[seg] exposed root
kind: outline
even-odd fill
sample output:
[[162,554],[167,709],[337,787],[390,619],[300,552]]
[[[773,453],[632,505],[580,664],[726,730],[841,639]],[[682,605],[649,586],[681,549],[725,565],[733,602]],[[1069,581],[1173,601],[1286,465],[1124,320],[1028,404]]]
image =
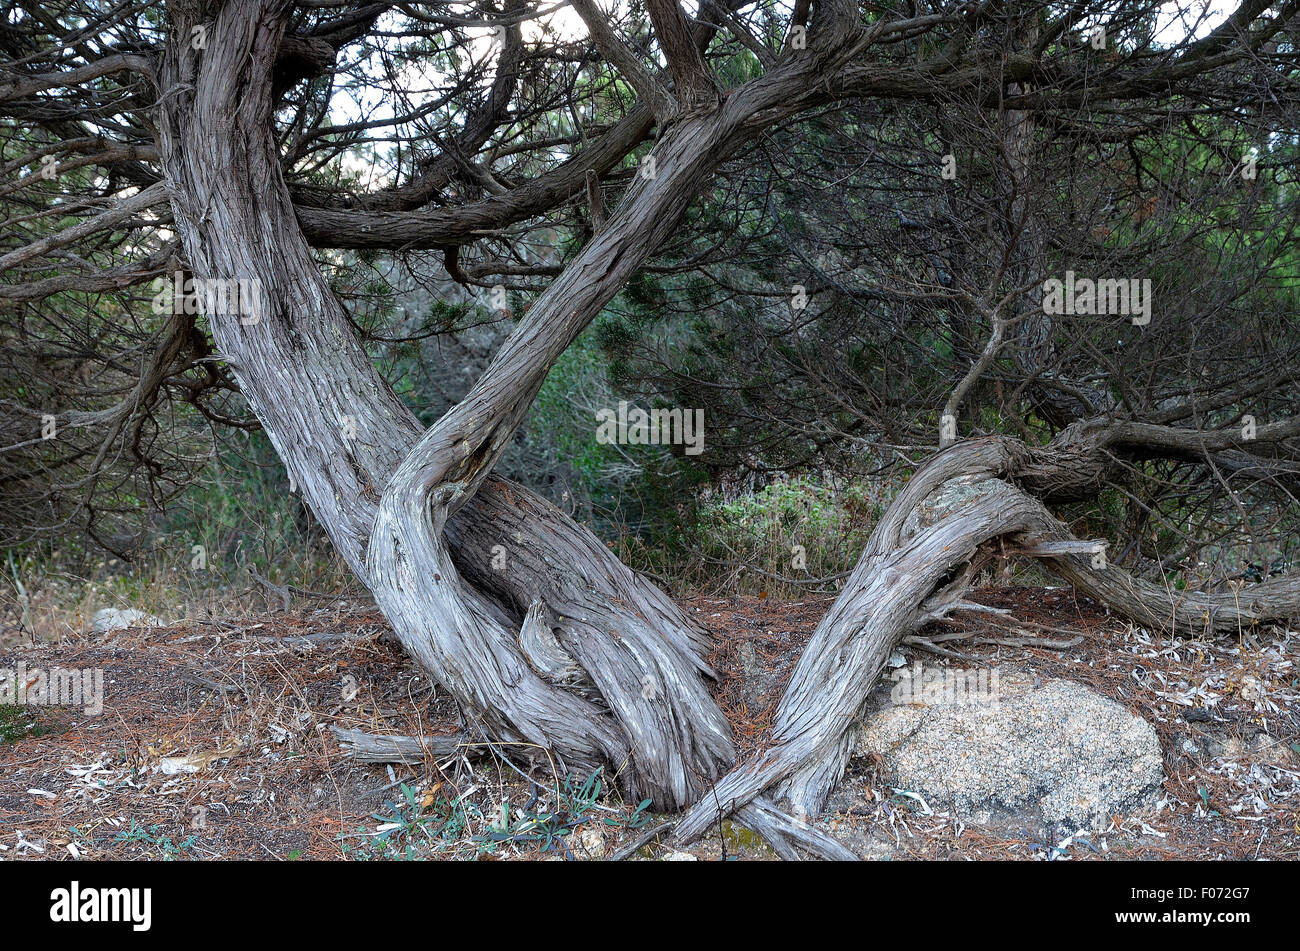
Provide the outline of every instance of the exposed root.
[[758,797],[737,811],[737,817],[746,827],[763,838],[782,859],[797,860],[804,857],[803,853],[828,860],[855,861],[858,856],[827,834],[804,821],[781,812],[767,798]]
[[[397,763],[411,765],[423,764],[431,757],[435,759],[483,752],[487,744],[475,743],[463,734],[444,736],[426,736],[374,735],[360,731],[331,727],[348,757],[362,763]],[[737,810],[737,818],[747,828],[764,839],[781,858],[794,860],[803,857],[803,852],[824,859],[853,860],[856,856],[830,836],[805,822],[782,813],[768,800],[760,797]],[[628,845],[616,858],[629,856],[653,838],[669,831],[675,826],[674,822],[659,825]]]

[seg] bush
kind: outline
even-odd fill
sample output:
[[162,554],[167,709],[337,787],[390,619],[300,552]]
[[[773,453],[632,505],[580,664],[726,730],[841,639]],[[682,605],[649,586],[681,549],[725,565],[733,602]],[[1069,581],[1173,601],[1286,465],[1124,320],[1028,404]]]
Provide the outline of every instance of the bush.
[[693,588],[706,586],[735,593],[768,594],[796,597],[833,587],[833,580],[822,580],[852,569],[887,502],[887,487],[880,483],[837,485],[812,476],[799,476],[772,483],[756,491],[727,498],[714,494],[701,497],[686,520],[675,550],[664,553],[674,562],[667,570]]

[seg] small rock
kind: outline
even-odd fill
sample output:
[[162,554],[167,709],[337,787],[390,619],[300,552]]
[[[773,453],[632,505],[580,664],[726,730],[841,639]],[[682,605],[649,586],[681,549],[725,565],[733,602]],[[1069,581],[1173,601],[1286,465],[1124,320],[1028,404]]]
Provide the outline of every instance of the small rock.
[[669,851],[661,857],[661,861],[698,861],[697,857],[691,854],[677,851]]
[[606,839],[602,829],[589,824],[583,827],[580,837],[581,844],[584,850],[590,858],[599,858],[604,856],[607,850]]

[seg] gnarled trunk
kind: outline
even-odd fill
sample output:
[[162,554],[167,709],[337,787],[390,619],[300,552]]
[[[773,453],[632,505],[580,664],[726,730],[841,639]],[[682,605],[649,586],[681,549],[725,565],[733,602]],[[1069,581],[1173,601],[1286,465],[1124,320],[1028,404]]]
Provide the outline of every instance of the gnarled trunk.
[[[160,152],[186,260],[196,279],[247,279],[260,290],[255,320],[238,312],[209,314],[211,332],[294,481],[350,568],[371,587],[408,648],[459,700],[467,718],[497,740],[538,743],[575,768],[609,762],[633,794],[651,797],[660,807],[684,806],[733,759],[729,728],[707,691],[703,635],[670,600],[618,562],[594,536],[542,499],[491,479],[450,519],[446,543],[436,536],[420,493],[407,497],[404,516],[423,536],[437,568],[421,572],[383,543],[365,560],[385,487],[421,440],[421,426],[376,372],[323,278],[299,229],[280,171],[271,125],[271,76],[288,6],[261,0],[234,0],[206,25],[206,48],[197,51],[184,39],[168,43],[161,84],[172,92],[158,106]],[[507,442],[532,396],[522,390],[507,404],[489,400],[479,410],[508,417],[508,423],[456,416],[465,438],[485,437],[495,450]],[[533,667],[519,643],[518,624],[527,610],[526,640],[555,644],[583,668],[577,684],[553,682]],[[601,306],[649,251],[644,244],[619,268],[598,254],[578,276],[601,285],[590,306]],[[195,9],[171,4],[172,36],[188,38],[199,21]],[[457,563],[492,585],[482,588],[458,581]],[[516,335],[516,359],[532,360],[529,340]],[[671,227],[662,207],[651,232]],[[631,228],[636,242],[663,237]],[[528,385],[539,384],[547,364],[539,363]],[[452,640],[429,639],[435,628]]]
[[1085,458],[1105,447],[1101,442],[1031,450],[1013,439],[988,438],[958,443],[929,460],[890,505],[841,593],[809,640],[781,700],[766,749],[735,768],[683,817],[675,835],[687,842],[758,795],[770,791],[799,818],[816,816],[842,775],[853,744],[858,715],[894,647],[915,629],[967,604],[962,598],[973,576],[973,560],[980,547],[1001,539],[1012,550],[1036,558],[1071,584],[1122,615],[1155,628],[1209,635],[1300,615],[1300,579],[1284,578],[1258,584],[1242,594],[1171,593],[1106,564],[1101,543],[1079,543],[1022,483],[1040,490],[1069,482]]
[[728,774],[683,819],[676,833],[685,840],[698,836],[723,816],[771,787],[800,816],[816,816],[844,769],[853,740],[855,720],[895,645],[915,628],[958,605],[967,575],[963,572],[981,544],[1001,535],[1043,530],[1045,512],[1040,504],[1002,479],[1012,459],[1009,444],[996,439],[960,443],[939,454],[918,472],[888,508],[841,593],[808,642],[779,704],[767,749]]

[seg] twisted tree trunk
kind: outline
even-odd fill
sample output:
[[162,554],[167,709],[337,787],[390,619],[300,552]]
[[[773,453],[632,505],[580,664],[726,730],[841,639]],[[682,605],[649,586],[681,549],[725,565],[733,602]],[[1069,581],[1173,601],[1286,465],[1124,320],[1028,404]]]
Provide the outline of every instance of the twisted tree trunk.
[[941,452],[920,468],[887,510],[843,590],[809,640],[781,699],[766,749],[730,772],[682,818],[675,835],[688,842],[761,793],[774,792],[777,804],[806,819],[817,815],[843,772],[855,739],[857,717],[894,647],[910,632],[963,606],[978,549],[998,540],[1000,549],[1036,558],[1059,576],[1120,615],[1161,630],[1178,630],[1193,636],[1214,635],[1300,615],[1300,578],[1286,577],[1261,583],[1239,593],[1169,592],[1105,563],[1103,542],[1079,542],[1044,506],[1036,494],[1093,476],[1092,456],[1104,455],[1108,441],[1102,437],[1083,441],[1073,432],[1059,445],[1033,450],[1016,441],[997,437],[961,442]]
[[814,632],[802,654],[779,705],[767,748],[728,774],[683,819],[676,832],[685,842],[699,835],[725,815],[771,787],[790,805],[796,816],[815,817],[845,767],[853,741],[855,720],[894,647],[906,633],[960,604],[962,590],[970,575],[964,571],[980,545],[1000,535],[1043,530],[1045,512],[1038,502],[1000,478],[1010,463],[1010,444],[999,440],[962,442],[942,452],[919,471],[888,508],[843,590]]
[[[433,523],[419,496],[430,492],[419,422],[380,379],[304,241],[282,178],[271,127],[272,73],[288,5],[264,0],[233,0],[206,25],[207,47],[195,51],[187,39],[200,20],[197,6],[170,4],[173,36],[160,70],[161,88],[171,90],[158,107],[160,153],[187,263],[197,279],[243,278],[261,290],[255,314],[211,313],[208,320],[221,357],[229,362],[293,480],[353,571],[372,588],[409,650],[458,698],[467,719],[496,739],[538,743],[574,769],[608,762],[629,791],[667,809],[689,803],[734,757],[728,724],[708,695],[703,633],[664,595],[620,564],[594,536],[541,499],[495,479],[458,497],[467,504],[447,525],[448,546],[430,534]],[[506,403],[472,394],[463,411],[425,443],[441,447],[450,430],[448,456],[478,487],[496,451],[506,444],[555,354],[568,344],[551,339],[539,355],[527,335],[516,334],[506,348],[527,370],[527,384]],[[576,333],[672,225],[668,212],[691,187],[664,179],[645,183],[659,199],[650,235],[630,227],[636,247],[619,266],[628,242],[609,239],[572,278],[599,284],[579,314],[566,309],[573,285],[551,297]],[[390,530],[370,545],[383,491],[408,456],[415,483],[395,482],[388,495],[433,555],[416,568]],[[542,649],[520,645],[521,622],[524,644],[551,646],[579,664],[580,673],[547,670]],[[460,581],[456,563],[491,585],[482,589]],[[475,461],[465,459],[471,441],[481,450]]]
[[[814,83],[826,59],[845,55],[848,33],[829,31],[817,57],[799,57],[724,98],[684,99],[685,110],[664,118],[660,140],[637,183],[601,231],[531,308],[472,391],[425,434],[378,376],[311,258],[281,174],[272,128],[277,54],[291,7],[285,0],[229,0],[201,23],[207,5],[175,0],[169,6],[172,36],[159,71],[158,141],[179,237],[196,279],[251,279],[261,292],[256,322],[234,313],[208,315],[214,336],[296,484],[350,566],[367,583],[405,646],[456,699],[469,725],[495,739],[539,746],[569,769],[609,763],[628,791],[667,809],[688,805],[734,758],[728,724],[708,694],[701,633],[664,597],[620,565],[592,536],[537,499],[530,500],[531,518],[514,508],[522,493],[483,481],[520,424],[553,362],[664,240],[725,158],[764,127],[832,95],[828,84]],[[498,544],[506,556],[494,583],[480,588],[460,575],[485,579]],[[207,41],[197,51],[187,40],[202,25]]]

